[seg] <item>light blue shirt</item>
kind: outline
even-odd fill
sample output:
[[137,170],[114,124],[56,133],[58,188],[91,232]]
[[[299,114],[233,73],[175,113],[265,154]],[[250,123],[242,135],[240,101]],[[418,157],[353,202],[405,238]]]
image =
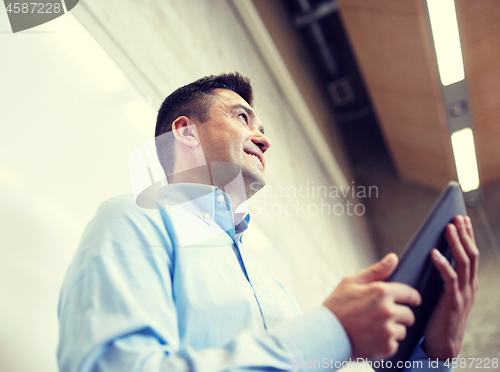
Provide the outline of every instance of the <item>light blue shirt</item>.
[[300,370],[299,366],[325,369],[350,358],[351,350],[349,339],[338,319],[327,308],[320,306],[302,316],[297,304],[282,285],[270,276],[246,254],[242,246],[242,235],[249,223],[249,214],[244,216],[235,228],[229,195],[212,186],[192,184],[175,184],[164,187],[166,208],[146,209],[137,206],[132,196],[117,197],[103,203],[85,230],[77,252],[68,270],[62,287],[58,309],[60,324],[58,359],[61,372],[204,371],[251,370],[269,371]]

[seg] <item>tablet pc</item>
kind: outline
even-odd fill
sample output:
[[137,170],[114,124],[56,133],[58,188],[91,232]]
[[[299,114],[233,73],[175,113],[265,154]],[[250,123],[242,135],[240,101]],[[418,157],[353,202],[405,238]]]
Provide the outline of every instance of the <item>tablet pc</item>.
[[407,284],[419,291],[422,297],[422,304],[417,307],[412,307],[416,320],[413,326],[407,328],[407,337],[399,343],[398,351],[394,356],[383,360],[392,362],[392,368],[376,368],[377,372],[383,370],[400,371],[404,368],[397,368],[397,361],[407,361],[415,347],[422,337],[426,325],[442,291],[443,282],[439,273],[432,262],[430,256],[431,249],[436,248],[454,265],[451,255],[451,251],[444,237],[445,228],[450,223],[456,215],[466,215],[467,213],[460,185],[456,182],[450,182],[443,191],[400,257],[400,262],[394,273],[385,281],[390,282],[398,282]]

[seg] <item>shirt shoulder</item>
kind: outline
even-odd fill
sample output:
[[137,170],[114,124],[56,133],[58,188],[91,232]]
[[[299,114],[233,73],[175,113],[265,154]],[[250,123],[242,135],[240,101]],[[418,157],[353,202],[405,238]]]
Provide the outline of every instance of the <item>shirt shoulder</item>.
[[139,218],[153,218],[160,213],[160,205],[158,209],[149,209],[140,207],[135,202],[134,195],[121,195],[109,199],[101,203],[97,210],[94,218],[102,218],[106,219],[115,218],[125,218],[135,216]]
[[[166,229],[165,224],[170,218],[164,208],[158,204],[158,208],[154,209],[143,208],[137,205],[132,195],[122,195],[104,201],[98,208],[94,217],[86,228],[103,228],[107,229],[116,227],[121,228],[125,228],[125,232],[132,228],[139,228],[149,230],[154,229],[159,231],[156,232],[161,232]],[[141,231],[134,231],[139,234]]]
[[124,195],[115,197],[105,201],[98,208],[95,215],[85,228],[77,251],[73,261],[81,263],[96,259],[118,262],[125,258],[129,260],[143,258],[166,258],[173,256],[173,243],[176,239],[173,229],[169,228],[171,224],[169,214],[163,209],[148,209],[137,206],[132,195]]

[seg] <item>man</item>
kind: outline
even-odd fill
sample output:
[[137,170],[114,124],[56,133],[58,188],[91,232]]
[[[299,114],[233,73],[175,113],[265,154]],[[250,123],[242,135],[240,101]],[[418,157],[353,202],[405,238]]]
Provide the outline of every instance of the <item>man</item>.
[[[397,267],[397,256],[391,254],[358,274],[344,279],[321,306],[301,316],[298,306],[285,290],[244,253],[241,236],[248,226],[249,218],[242,207],[258,188],[264,186],[265,154],[271,145],[258,118],[252,108],[252,91],[248,80],[236,73],[203,78],[179,89],[166,98],[159,112],[155,136],[158,155],[169,181],[155,199],[158,209],[139,208],[131,197],[114,198],[102,205],[84,232],[81,243],[63,284],[59,306],[61,328],[58,358],[61,371],[167,371],[288,370],[300,367],[332,368],[350,358],[380,359],[394,354],[415,317],[407,305],[417,306],[422,301],[418,292],[403,284],[382,282]],[[450,359],[458,356],[467,318],[478,286],[477,275],[478,255],[469,218],[458,217],[447,227],[446,236],[456,261],[456,270],[435,250],[431,258],[444,279],[444,291],[426,329],[423,343],[416,348],[412,359]]]

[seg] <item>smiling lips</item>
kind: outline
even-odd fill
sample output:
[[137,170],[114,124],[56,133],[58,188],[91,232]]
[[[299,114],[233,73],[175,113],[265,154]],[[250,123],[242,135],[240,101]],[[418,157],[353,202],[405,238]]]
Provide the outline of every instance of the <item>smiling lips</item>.
[[263,160],[261,156],[260,156],[256,153],[251,152],[247,151],[245,151],[245,153],[256,158],[260,163],[262,167],[263,169],[264,167]]

